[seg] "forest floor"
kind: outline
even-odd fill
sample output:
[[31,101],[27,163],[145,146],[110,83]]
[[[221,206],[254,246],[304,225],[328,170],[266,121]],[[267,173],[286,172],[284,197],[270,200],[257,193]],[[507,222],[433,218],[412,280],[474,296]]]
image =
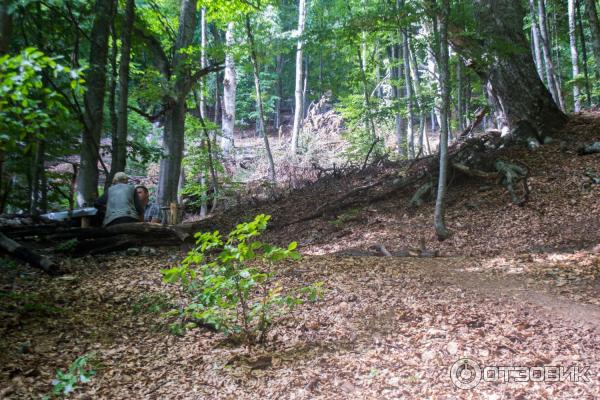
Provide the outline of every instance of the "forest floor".
[[[580,144],[600,139],[600,112],[576,115],[555,141],[533,152],[517,148],[500,150],[499,157],[523,160],[530,169],[531,197],[524,207],[513,206],[504,188],[489,183],[456,177],[450,186],[447,219],[453,234],[449,241],[436,242],[431,225],[432,207],[431,201],[416,210],[406,206],[416,187],[387,199],[296,224],[284,225],[313,211],[319,205],[391,171],[369,169],[349,176],[329,179],[296,191],[274,204],[249,205],[219,217],[225,226],[263,211],[272,215],[275,228],[267,233],[268,239],[282,244],[297,239],[303,260],[282,265],[278,278],[283,285],[325,282],[324,300],[297,308],[294,317],[275,329],[269,345],[250,348],[232,344],[221,334],[197,328],[178,336],[169,333],[169,320],[161,315],[179,302],[175,288],[162,282],[160,269],[177,263],[183,252],[164,249],[156,256],[127,257],[123,254],[61,260],[65,274],[55,279],[7,261],[0,268],[0,398],[37,398],[50,392],[56,369],[68,367],[78,356],[94,352],[98,361],[96,376],[76,391],[74,398],[241,398],[343,399],[348,398],[482,398],[497,399],[598,398],[600,389],[600,185],[590,183],[589,173],[600,174],[600,155],[577,156],[575,150]],[[483,366],[512,366],[519,367],[556,366],[589,368],[579,382],[526,382],[482,381],[475,389],[463,390],[454,386],[449,369],[464,356]],[[383,243],[391,251],[417,248],[420,240],[442,257],[373,257],[372,244]]]

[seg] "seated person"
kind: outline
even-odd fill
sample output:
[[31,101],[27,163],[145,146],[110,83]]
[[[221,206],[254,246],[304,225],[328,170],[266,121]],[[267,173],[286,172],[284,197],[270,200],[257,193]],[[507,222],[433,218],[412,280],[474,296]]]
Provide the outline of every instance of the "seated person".
[[113,185],[109,187],[101,197],[96,200],[95,206],[100,209],[104,203],[106,209],[103,224],[106,227],[124,223],[139,222],[143,221],[144,209],[135,189],[133,185],[128,184],[128,178],[126,174],[122,172],[117,172],[113,179]]
[[159,206],[155,203],[150,203],[149,198],[149,193],[148,188],[142,185],[138,185],[136,188],[137,193],[144,211],[144,222],[156,223],[160,223],[160,210]]

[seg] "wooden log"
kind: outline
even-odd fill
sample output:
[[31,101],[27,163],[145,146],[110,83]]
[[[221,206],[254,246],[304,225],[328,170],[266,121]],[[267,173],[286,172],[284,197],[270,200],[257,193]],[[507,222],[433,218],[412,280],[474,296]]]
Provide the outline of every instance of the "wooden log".
[[600,142],[595,142],[584,145],[579,148],[578,147],[577,153],[580,155],[587,155],[591,154],[600,153]]
[[55,264],[48,258],[40,255],[34,252],[3,234],[4,233],[0,233],[0,248],[12,255],[20,259],[37,268],[39,268],[50,274],[54,274],[58,272]]

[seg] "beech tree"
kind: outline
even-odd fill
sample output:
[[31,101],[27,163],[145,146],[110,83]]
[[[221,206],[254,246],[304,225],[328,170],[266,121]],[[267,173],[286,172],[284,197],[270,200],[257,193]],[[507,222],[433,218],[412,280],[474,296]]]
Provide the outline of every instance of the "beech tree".
[[81,146],[79,174],[77,180],[77,201],[80,206],[92,204],[98,194],[98,166],[100,141],[102,130],[104,103],[106,84],[106,70],[108,51],[108,44],[110,29],[110,21],[115,4],[113,0],[97,0],[94,9],[95,17],[91,33],[90,54],[90,64],[86,78],[87,89],[84,99],[85,108],[83,134]]
[[[462,35],[458,27],[453,25],[449,39],[454,48],[465,58],[467,62],[484,81],[488,82],[491,93],[497,100],[496,104],[505,117],[506,123],[514,134],[530,136],[539,140],[563,126],[567,119],[538,75],[527,41],[522,30],[522,22],[525,14],[520,2],[507,2],[496,0],[476,0],[472,17],[478,33],[477,39]],[[511,46],[504,46],[508,42]]]
[[299,0],[298,11],[298,27],[297,31],[298,39],[296,49],[295,93],[294,118],[292,132],[291,151],[294,155],[297,151],[299,136],[301,128],[301,124],[304,117],[304,87],[303,64],[304,29],[306,16],[306,0]]

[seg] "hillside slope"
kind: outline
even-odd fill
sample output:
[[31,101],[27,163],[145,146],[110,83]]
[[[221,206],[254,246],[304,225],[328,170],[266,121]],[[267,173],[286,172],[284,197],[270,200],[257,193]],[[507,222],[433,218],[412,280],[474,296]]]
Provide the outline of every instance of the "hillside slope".
[[594,184],[588,174],[600,175],[600,154],[577,156],[576,149],[583,144],[600,140],[600,110],[571,115],[569,124],[551,142],[533,152],[518,146],[498,150],[497,158],[523,161],[530,169],[529,185],[531,192],[528,203],[521,207],[512,204],[505,188],[492,182],[455,174],[451,176],[447,202],[447,224],[453,235],[448,241],[438,242],[432,226],[433,214],[433,199],[416,209],[409,207],[409,201],[417,187],[410,187],[387,199],[372,203],[366,202],[354,208],[344,209],[310,221],[286,225],[293,221],[309,215],[322,204],[333,201],[353,188],[367,184],[387,175],[397,174],[398,168],[393,166],[366,170],[337,178],[332,176],[323,178],[311,186],[296,190],[276,202],[241,207],[216,218],[234,223],[260,212],[272,215],[273,228],[269,234],[271,240],[282,242],[297,240],[305,253],[314,254],[336,253],[359,249],[366,251],[374,244],[382,243],[391,251],[417,247],[422,238],[428,248],[438,250],[443,255],[493,255],[503,253],[542,252],[589,248],[600,243],[600,185]]

